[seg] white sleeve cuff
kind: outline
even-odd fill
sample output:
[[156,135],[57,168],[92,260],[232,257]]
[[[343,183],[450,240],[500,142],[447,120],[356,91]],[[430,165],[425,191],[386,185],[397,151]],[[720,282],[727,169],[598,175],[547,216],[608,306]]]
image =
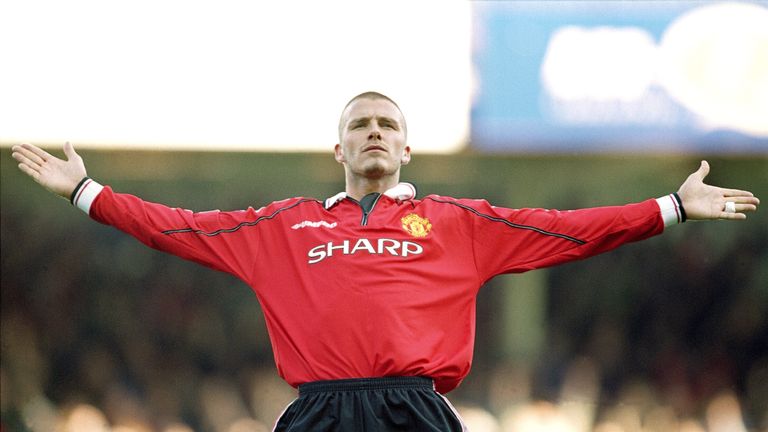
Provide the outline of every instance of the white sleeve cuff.
[[656,199],[659,206],[664,225],[666,227],[673,225],[679,224],[685,221],[685,214],[679,201],[675,194],[670,194]]
[[72,204],[86,213],[89,214],[92,203],[102,190],[103,190],[104,186],[86,177],[81,182],[72,194]]

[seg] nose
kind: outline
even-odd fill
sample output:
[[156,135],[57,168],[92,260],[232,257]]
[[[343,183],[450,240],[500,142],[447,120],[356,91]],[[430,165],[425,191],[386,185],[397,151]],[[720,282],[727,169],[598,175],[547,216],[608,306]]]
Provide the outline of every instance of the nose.
[[381,140],[381,134],[377,126],[373,126],[370,131],[368,137],[369,140]]

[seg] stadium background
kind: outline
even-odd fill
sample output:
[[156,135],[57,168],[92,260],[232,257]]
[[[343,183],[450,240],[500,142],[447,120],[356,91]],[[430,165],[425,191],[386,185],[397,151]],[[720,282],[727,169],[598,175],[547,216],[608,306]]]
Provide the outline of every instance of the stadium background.
[[[476,431],[609,432],[682,431],[735,432],[768,429],[768,220],[764,208],[742,223],[688,223],[659,236],[586,261],[519,275],[498,277],[482,288],[478,301],[478,328],[473,369],[466,381],[449,396]],[[7,146],[23,136],[0,118],[0,243],[2,280],[0,382],[3,431],[122,432],[248,432],[266,430],[295,392],[277,378],[258,303],[246,285],[231,277],[145,248],[133,239],[94,222],[36,186],[16,169]],[[617,103],[604,95],[559,95],[523,67],[506,82],[530,83],[535,89],[524,91],[492,81],[499,71],[477,45],[473,52],[479,78],[464,144],[447,155],[414,147],[414,161],[403,170],[403,180],[414,182],[422,193],[485,198],[497,205],[517,207],[575,208],[637,201],[671,192],[706,158],[714,169],[708,183],[747,189],[768,198],[768,155],[765,135],[732,123],[714,131],[699,127],[698,116],[707,116],[653,87],[642,98]],[[213,144],[204,151],[185,149],[146,151],[152,143],[138,143],[138,150],[102,147],[85,139],[81,151],[91,176],[116,188],[155,202],[194,209],[238,209],[292,196],[327,197],[343,189],[343,174],[329,151],[221,151]],[[506,6],[495,12],[484,2],[474,17],[488,18],[486,47],[492,46],[494,24],[527,15],[543,21],[541,9],[511,10]],[[631,113],[661,105],[674,121],[646,117],[604,118],[607,106]],[[557,20],[589,28],[617,18],[621,9],[588,19],[565,12]],[[671,8],[644,16],[654,37],[683,10]],[[573,125],[574,116],[549,116],[573,108],[584,124]],[[543,32],[537,62],[541,63],[550,33]],[[496,110],[512,96],[516,97],[512,110]],[[38,139],[55,151],[59,141]],[[584,117],[584,108],[596,108],[600,114]],[[625,17],[617,25],[641,25]],[[6,103],[2,118],[14,120]],[[684,2],[686,11],[702,2]]]

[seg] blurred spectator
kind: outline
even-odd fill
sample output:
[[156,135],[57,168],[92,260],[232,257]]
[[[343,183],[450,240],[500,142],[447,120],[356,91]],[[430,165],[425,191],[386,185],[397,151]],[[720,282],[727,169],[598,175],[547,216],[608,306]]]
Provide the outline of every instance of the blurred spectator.
[[743,420],[740,405],[734,394],[730,392],[724,392],[713,399],[708,405],[706,411],[706,423],[709,432],[747,432]]
[[[154,252],[109,229],[103,229],[84,218],[60,231],[55,214],[14,212],[5,200],[2,215],[2,275],[0,389],[1,432],[259,432],[269,430],[275,419],[297,393],[277,377],[258,302],[248,288],[231,277]],[[768,248],[768,229],[754,224],[725,238],[713,237],[691,225],[683,241],[663,238],[622,249],[582,264],[572,264],[548,271],[547,349],[531,364],[505,358],[488,346],[477,349],[492,356],[482,360],[492,367],[474,367],[471,378],[478,388],[458,388],[452,396],[465,419],[478,432],[540,431],[545,432],[761,432],[768,429]],[[480,296],[478,302],[493,302],[493,298]],[[493,311],[494,304],[479,305]]]

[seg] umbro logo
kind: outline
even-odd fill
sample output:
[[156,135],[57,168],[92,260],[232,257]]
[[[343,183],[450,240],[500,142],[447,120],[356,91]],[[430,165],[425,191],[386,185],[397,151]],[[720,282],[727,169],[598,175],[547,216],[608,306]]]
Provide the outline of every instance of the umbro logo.
[[295,230],[308,227],[313,228],[322,228],[320,227],[332,229],[337,226],[337,222],[331,223],[325,222],[327,221],[304,221],[300,223],[293,225],[291,228]]

